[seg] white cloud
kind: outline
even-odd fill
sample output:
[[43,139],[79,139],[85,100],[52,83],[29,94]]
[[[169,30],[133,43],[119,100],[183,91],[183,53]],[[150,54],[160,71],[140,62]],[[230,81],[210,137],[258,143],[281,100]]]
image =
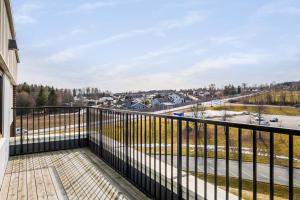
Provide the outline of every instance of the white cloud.
[[202,73],[209,70],[223,69],[232,67],[237,66],[247,66],[256,64],[262,59],[263,55],[257,54],[249,54],[233,53],[235,54],[230,54],[225,56],[214,58],[207,59],[199,62],[193,65],[192,67],[182,71],[181,73],[186,76],[190,76],[197,73]]
[[36,4],[28,3],[29,4],[24,4],[16,10],[14,17],[17,24],[28,24],[35,23],[37,22],[37,18],[34,15],[35,12],[41,8],[40,5]]
[[275,1],[272,1],[272,2],[265,5],[260,8],[259,7],[258,14],[265,15],[278,15],[276,14],[283,15],[300,15],[300,8],[299,1],[289,0],[279,0]]
[[[169,31],[179,29],[196,24],[204,20],[205,18],[205,14],[201,12],[198,12],[194,11],[192,12],[188,12],[182,19],[164,21],[155,26],[150,27],[142,29],[136,29],[122,33],[117,34],[103,39],[94,41],[89,43],[75,46],[61,51],[51,56],[54,59],[49,59],[55,62],[58,62],[65,61],[69,58],[70,59],[74,57],[81,52],[86,49],[94,47],[112,43],[120,40],[139,36],[144,35],[152,34],[155,35]],[[61,59],[62,54],[63,55],[67,55],[69,56],[65,59]]]
[[69,9],[70,10],[66,10],[62,13],[66,14],[70,14],[73,13],[90,11],[95,10],[102,8],[109,7],[115,7],[121,5],[138,2],[142,1],[140,0],[99,0],[97,1],[85,2],[81,4],[80,3],[77,7]]
[[[130,76],[131,78],[131,73],[133,69],[142,71],[141,70],[150,66],[155,67],[155,66],[163,63],[163,62],[160,58],[164,56],[171,55],[172,55],[189,50],[192,46],[188,44],[184,45],[164,48],[163,48],[159,50],[150,52],[145,54],[146,55],[139,56],[129,59],[126,61],[119,63],[108,63],[103,65],[91,67],[88,73],[89,75],[94,76],[92,75],[98,76],[96,75],[101,69],[101,74],[105,76],[113,77],[117,75],[121,74],[124,76]],[[105,70],[105,69],[109,69],[110,70]]]

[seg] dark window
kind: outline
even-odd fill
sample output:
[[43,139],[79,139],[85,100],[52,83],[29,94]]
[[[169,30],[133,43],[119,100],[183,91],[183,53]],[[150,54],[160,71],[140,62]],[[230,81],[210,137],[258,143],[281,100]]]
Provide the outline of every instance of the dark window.
[[0,77],[0,135],[3,135],[3,78],[1,74]]

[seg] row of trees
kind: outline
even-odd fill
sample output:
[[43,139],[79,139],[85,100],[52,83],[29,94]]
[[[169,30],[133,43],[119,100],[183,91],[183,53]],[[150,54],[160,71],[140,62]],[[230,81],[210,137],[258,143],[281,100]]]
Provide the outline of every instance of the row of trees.
[[236,87],[233,85],[230,84],[224,87],[224,96],[234,95],[239,94],[241,94],[242,90],[241,86]]
[[70,105],[74,100],[73,95],[71,90],[65,89],[59,89],[52,87],[48,86],[34,85],[30,85],[26,83],[24,83],[17,86],[17,91],[16,101],[17,107],[22,107],[43,106],[53,106]]

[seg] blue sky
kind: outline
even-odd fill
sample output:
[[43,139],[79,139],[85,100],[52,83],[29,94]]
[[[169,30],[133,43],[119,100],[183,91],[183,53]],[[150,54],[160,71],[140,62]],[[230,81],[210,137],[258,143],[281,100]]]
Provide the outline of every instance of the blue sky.
[[300,79],[300,0],[213,0],[53,0],[49,1],[33,0],[13,0],[14,14],[21,59],[19,67],[19,82],[24,82],[53,85],[57,87],[66,87],[70,88],[91,86],[113,91],[130,91],[156,89],[198,88],[213,83],[221,87],[228,83],[239,84],[244,82],[249,84],[277,82]]

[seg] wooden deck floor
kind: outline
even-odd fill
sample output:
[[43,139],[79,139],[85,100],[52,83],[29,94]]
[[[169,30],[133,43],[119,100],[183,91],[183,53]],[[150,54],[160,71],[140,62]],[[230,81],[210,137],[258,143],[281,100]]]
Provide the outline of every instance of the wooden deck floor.
[[143,199],[148,199],[144,195],[128,182],[87,149],[76,149],[70,150],[27,155],[11,157],[7,167],[5,175],[0,192],[0,200],[26,199],[30,200],[45,199],[53,200],[68,199]]

